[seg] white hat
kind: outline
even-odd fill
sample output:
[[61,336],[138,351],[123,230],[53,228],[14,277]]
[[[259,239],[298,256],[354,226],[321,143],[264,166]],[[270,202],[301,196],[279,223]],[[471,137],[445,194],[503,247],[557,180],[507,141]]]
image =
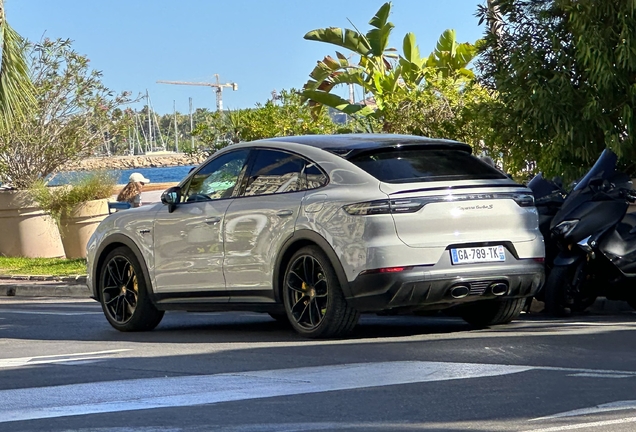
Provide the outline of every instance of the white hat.
[[129,182],[135,182],[146,183],[150,183],[150,180],[146,178],[140,173],[134,172],[136,173],[132,173],[129,178]]

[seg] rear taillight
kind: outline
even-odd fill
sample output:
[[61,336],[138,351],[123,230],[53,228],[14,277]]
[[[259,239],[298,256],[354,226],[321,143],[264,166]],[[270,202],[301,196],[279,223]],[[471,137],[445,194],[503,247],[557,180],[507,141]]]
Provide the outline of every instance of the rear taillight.
[[397,200],[380,200],[364,202],[346,205],[342,208],[351,215],[369,215],[407,213],[412,213],[416,212],[422,208],[424,204],[421,200],[411,199],[401,199]]
[[391,212],[390,208],[390,204],[388,200],[375,200],[377,201],[372,201],[350,204],[343,207],[344,210],[351,215],[369,215],[388,214]]
[[418,211],[427,204],[442,202],[454,202],[488,200],[509,199],[513,200],[521,207],[533,207],[535,203],[533,195],[524,193],[480,193],[478,194],[460,194],[454,195],[450,194],[444,195],[415,198],[409,198],[385,200],[379,200],[363,202],[346,205],[343,207],[346,212],[352,215],[368,215],[389,214],[414,213]]

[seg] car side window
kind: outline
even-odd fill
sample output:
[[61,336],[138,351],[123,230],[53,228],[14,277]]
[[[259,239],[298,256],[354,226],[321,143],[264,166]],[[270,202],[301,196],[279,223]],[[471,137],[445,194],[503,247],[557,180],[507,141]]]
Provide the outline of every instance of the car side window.
[[315,189],[324,186],[328,183],[328,177],[315,163],[307,161],[305,167],[304,174],[301,178],[301,189]]
[[251,196],[289,192],[301,190],[301,184],[300,179],[306,162],[301,157],[285,152],[273,150],[258,150],[251,167],[244,194],[246,196]]
[[206,201],[231,197],[236,186],[239,177],[245,165],[249,154],[249,150],[238,150],[224,154],[210,161],[193,175],[187,185],[183,198],[184,202]]

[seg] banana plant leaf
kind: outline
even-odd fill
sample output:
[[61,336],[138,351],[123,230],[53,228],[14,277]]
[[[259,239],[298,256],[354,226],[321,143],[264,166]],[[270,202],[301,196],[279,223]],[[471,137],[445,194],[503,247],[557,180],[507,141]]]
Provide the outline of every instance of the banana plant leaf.
[[301,92],[303,97],[316,103],[331,107],[350,115],[357,114],[357,115],[366,116],[373,114],[375,110],[371,107],[363,105],[353,104],[337,95],[325,92],[310,90],[305,90]]
[[316,29],[305,34],[304,39],[328,43],[348,49],[362,56],[368,55],[371,49],[367,41],[364,37],[354,30],[331,27],[323,29]]

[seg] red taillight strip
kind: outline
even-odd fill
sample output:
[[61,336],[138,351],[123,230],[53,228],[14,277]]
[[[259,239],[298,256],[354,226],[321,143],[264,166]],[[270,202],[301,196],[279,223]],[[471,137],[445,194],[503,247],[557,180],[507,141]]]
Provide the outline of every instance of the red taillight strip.
[[413,268],[413,266],[403,266],[401,267],[392,267],[366,270],[360,273],[360,275],[369,274],[376,274],[397,273],[414,269]]

